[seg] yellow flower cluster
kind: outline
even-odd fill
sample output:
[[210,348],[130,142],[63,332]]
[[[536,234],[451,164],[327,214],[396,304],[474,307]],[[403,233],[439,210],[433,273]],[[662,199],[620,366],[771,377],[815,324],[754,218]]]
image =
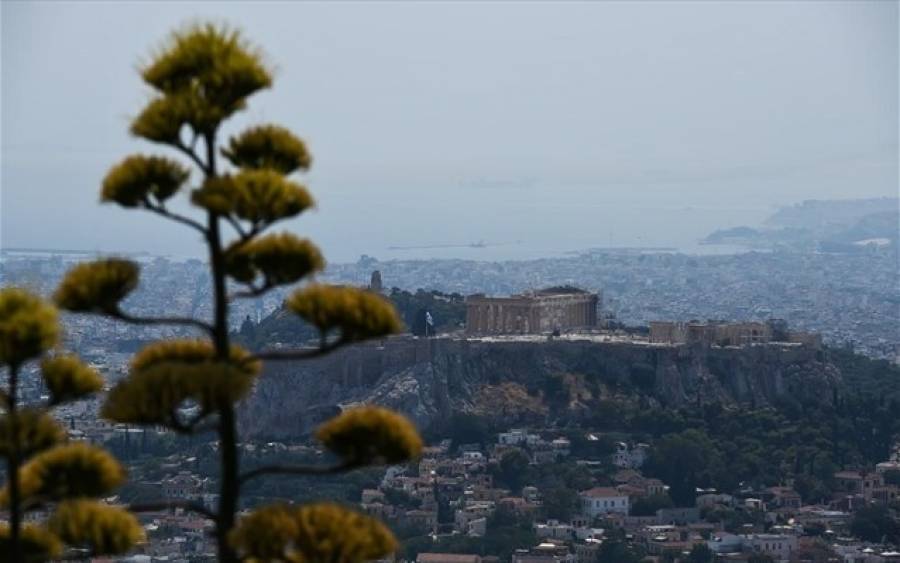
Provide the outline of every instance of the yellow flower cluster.
[[0,524],[0,563],[34,563],[43,562],[54,559],[60,556],[64,547],[57,537],[41,526],[30,524],[23,526],[20,531],[20,540],[24,562],[13,561],[13,554],[9,524]]
[[405,417],[386,408],[371,406],[365,406],[349,410],[326,422],[317,429],[315,435],[328,449],[349,463],[362,465],[375,463],[394,464],[403,463],[420,457],[423,445],[421,438],[412,423]]
[[161,97],[154,99],[132,124],[132,132],[153,141],[168,143],[178,142],[181,128],[187,124],[198,134],[206,134],[215,130],[221,121],[245,106],[246,98],[255,92],[271,85],[271,75],[262,63],[260,55],[248,47],[237,32],[210,25],[192,26],[173,34],[167,46],[142,71],[142,78],[161,93]]
[[82,363],[77,357],[70,355],[66,355],[43,359],[41,365],[42,375],[51,397],[51,404],[57,404],[77,400],[101,390],[103,385],[103,379],[97,371]]
[[55,345],[59,337],[58,317],[55,309],[36,296],[24,290],[13,288],[0,289],[0,364],[16,366],[27,360],[38,356]]
[[[130,128],[131,134],[156,142],[174,144],[179,142],[182,128],[191,119],[187,101],[177,96],[153,99],[133,121]],[[192,120],[200,122],[199,118],[195,116]]]
[[236,167],[250,169],[271,169],[286,175],[299,169],[304,170],[308,169],[311,163],[311,157],[304,143],[286,128],[275,125],[262,125],[253,127],[230,139],[228,147],[222,150],[222,154]]
[[[203,364],[215,362],[215,349],[211,342],[205,340],[191,339],[184,340],[177,340],[159,341],[148,345],[143,348],[132,358],[131,369],[133,373],[145,370],[159,364],[177,363],[190,364]],[[251,376],[257,375],[261,367],[258,361],[252,360],[248,351],[237,345],[231,345],[228,362]]]
[[8,457],[12,450],[14,428],[17,435],[18,453],[19,459],[26,459],[37,453],[52,447],[66,440],[66,435],[64,431],[52,417],[42,410],[27,408],[17,410],[16,414],[7,414],[0,419],[0,457]]
[[270,73],[262,64],[260,55],[244,41],[238,31],[230,30],[210,24],[192,26],[175,32],[171,35],[169,43],[156,57],[152,63],[143,68],[141,73],[144,80],[162,93],[178,92],[198,82],[211,91],[210,95],[215,97],[220,89],[231,88],[238,98],[243,98],[262,88],[268,87],[271,83]]
[[162,341],[146,347],[133,359],[131,374],[111,389],[100,413],[105,417],[118,422],[140,424],[160,424],[178,430],[185,424],[178,417],[178,409],[191,400],[206,414],[218,411],[224,404],[231,404],[243,398],[250,390],[260,367],[259,362],[251,359],[249,353],[237,346],[232,346],[230,358],[226,361],[216,360],[212,345],[205,341],[187,340],[183,341]]
[[[123,482],[125,475],[124,469],[110,454],[95,446],[68,443],[65,431],[48,413],[46,408],[21,407],[12,412],[10,408],[0,419],[0,457],[14,457],[21,465],[16,468],[18,476],[18,500],[15,507],[9,506],[12,501],[9,480],[0,493],[0,505],[24,514],[26,510],[62,501],[50,520],[57,523],[65,522],[67,536],[63,540],[46,527],[30,524],[21,528],[17,548],[13,545],[9,526],[0,524],[0,562],[47,561],[63,555],[63,541],[90,548],[93,554],[122,553],[135,543],[135,536],[110,516],[104,517],[86,499],[66,510],[68,498],[106,495]],[[0,293],[0,352],[3,362],[15,366],[26,360],[41,356],[57,342],[59,331],[56,311],[51,305],[22,290],[4,288]],[[42,375],[51,395],[51,405],[81,398],[102,388],[101,376],[72,355],[46,357],[41,361]],[[120,264],[105,262],[99,265],[93,264],[67,277],[59,293],[62,301],[82,307],[86,301],[97,302],[96,294],[108,289],[122,291]],[[78,288],[78,283],[85,280],[100,281],[93,289]],[[138,533],[140,529],[133,517],[127,516],[126,521],[134,524]],[[125,263],[124,270],[129,270],[132,265]],[[128,514],[120,509],[113,509],[119,513]],[[16,396],[6,398],[15,402]],[[121,279],[117,284],[109,280]]]
[[122,259],[110,258],[78,264],[68,271],[54,294],[54,299],[61,308],[76,312],[94,312],[109,313],[117,311],[119,302],[137,287],[139,275],[139,268],[134,262]]
[[386,300],[377,294],[355,288],[315,284],[294,292],[286,301],[287,307],[292,311],[324,333],[339,329],[343,340],[351,342],[384,336],[398,332],[402,329],[402,325],[393,306]]
[[[74,497],[96,497],[106,495],[122,484],[125,478],[125,470],[110,454],[101,448],[81,443],[73,443],[55,447],[38,454],[20,469],[20,488],[23,499],[39,499],[43,501],[56,501]],[[4,506],[9,502],[8,485],[0,494]]]
[[252,387],[253,379],[228,363],[188,364],[169,363],[159,365],[133,374],[112,388],[101,410],[102,417],[118,422],[137,424],[160,424],[175,430],[181,430],[185,423],[179,419],[178,409],[191,401],[195,402],[203,413],[209,414],[244,397]]
[[136,207],[152,196],[158,203],[162,203],[176,193],[188,178],[190,171],[177,162],[163,157],[154,156],[134,155],[128,157],[110,170],[103,181],[101,196],[102,202],[114,202],[126,207]]
[[49,530],[67,544],[75,546],[88,546],[92,552],[110,555],[122,554],[144,539],[143,530],[136,518],[124,509],[84,499],[62,501],[47,522]]
[[290,233],[281,233],[268,235],[254,239],[227,252],[226,257],[228,274],[242,283],[252,283],[260,274],[264,277],[267,285],[281,285],[296,282],[313,273],[322,270],[326,263],[318,248],[307,239],[301,239]]
[[202,187],[192,193],[192,202],[196,205],[222,215],[230,215],[253,224],[264,225],[295,216],[310,208],[314,205],[312,197],[304,187],[287,179],[274,170],[263,169],[259,170],[244,170],[233,176],[224,176],[208,180]]
[[396,551],[398,544],[393,535],[383,524],[373,518],[331,503],[318,503],[297,508],[285,505],[273,505],[264,507],[241,519],[236,528],[231,532],[230,541],[242,556],[253,562],[287,561],[299,563],[317,563],[325,561],[332,563],[358,563],[382,558]]
[[206,100],[198,85],[194,85],[184,91],[170,94],[152,100],[132,122],[130,130],[132,134],[154,142],[176,145],[184,143],[181,138],[182,129],[187,126],[199,134],[205,134],[214,131],[219,123],[235,112],[243,108],[245,104],[243,98],[233,104],[223,103],[213,104]]

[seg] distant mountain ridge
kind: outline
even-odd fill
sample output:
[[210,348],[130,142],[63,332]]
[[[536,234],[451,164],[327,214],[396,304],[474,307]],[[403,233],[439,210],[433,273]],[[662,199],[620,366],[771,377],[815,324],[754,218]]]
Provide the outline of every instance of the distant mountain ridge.
[[789,248],[835,252],[857,252],[873,247],[892,247],[896,249],[900,240],[900,198],[875,198],[851,200],[808,200],[801,203],[781,208],[763,222],[763,228],[744,226],[717,230],[706,237],[702,242],[706,244],[732,244],[756,248]]
[[797,228],[815,231],[823,231],[843,227],[849,227],[855,224],[865,217],[874,214],[880,214],[890,212],[897,213],[900,206],[900,198],[873,198],[867,199],[833,200],[806,200],[798,204],[782,207],[764,221],[765,225],[778,228]]

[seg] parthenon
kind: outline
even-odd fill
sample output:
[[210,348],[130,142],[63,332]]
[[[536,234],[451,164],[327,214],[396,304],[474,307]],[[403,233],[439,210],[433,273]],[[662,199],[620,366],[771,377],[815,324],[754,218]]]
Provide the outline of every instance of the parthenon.
[[472,334],[522,334],[547,333],[558,330],[593,327],[597,325],[598,295],[577,288],[565,286],[548,288],[538,291],[504,297],[488,297],[482,294],[470,295],[467,299],[466,332]]

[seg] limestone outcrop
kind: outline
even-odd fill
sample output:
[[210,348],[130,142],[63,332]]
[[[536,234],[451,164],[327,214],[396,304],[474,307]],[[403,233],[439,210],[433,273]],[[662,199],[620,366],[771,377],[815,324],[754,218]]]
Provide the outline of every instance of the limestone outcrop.
[[742,348],[649,345],[645,343],[575,341],[487,341],[443,338],[428,339],[398,338],[355,346],[315,361],[268,364],[253,395],[244,403],[241,415],[245,436],[280,439],[306,434],[320,421],[353,403],[372,402],[389,406],[407,414],[423,428],[444,426],[455,412],[474,413],[507,425],[548,423],[588,415],[601,400],[639,398],[645,403],[672,407],[714,402],[730,405],[767,406],[787,400],[829,401],[841,382],[840,370],[827,360],[827,352],[802,346],[759,345]]

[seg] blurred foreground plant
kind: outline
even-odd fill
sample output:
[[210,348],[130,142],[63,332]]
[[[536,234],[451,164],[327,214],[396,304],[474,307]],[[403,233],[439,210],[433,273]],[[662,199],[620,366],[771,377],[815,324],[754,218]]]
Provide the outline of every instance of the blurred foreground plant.
[[[365,407],[344,413],[321,427],[317,436],[341,461],[330,467],[267,466],[240,473],[235,405],[251,391],[263,360],[313,359],[351,343],[396,333],[402,327],[391,305],[378,295],[355,288],[309,285],[293,293],[286,306],[321,331],[320,345],[311,349],[250,352],[229,342],[228,307],[232,299],[261,296],[276,287],[304,281],[324,267],[324,260],[314,244],[287,232],[266,233],[277,222],[297,216],[314,206],[307,188],[288,177],[309,167],[312,160],[304,143],[285,128],[273,124],[253,127],[218,145],[221,122],[246,106],[247,97],[271,85],[271,74],[260,56],[237,32],[211,25],[197,25],[175,33],[140,73],[154,91],[154,97],[130,125],[132,134],[178,151],[201,173],[189,201],[204,212],[202,220],[170,210],[167,202],[190,181],[190,170],[179,161],[160,156],[132,155],[111,169],[102,183],[101,199],[128,208],[140,208],[186,226],[200,234],[207,245],[213,292],[213,321],[188,318],[139,317],[122,310],[121,301],[138,285],[138,265],[114,258],[82,264],[69,271],[55,294],[56,303],[69,311],[99,314],[137,324],[178,324],[202,330],[207,339],[157,342],[145,348],[133,360],[129,376],[112,389],[101,413],[115,422],[162,426],[184,435],[213,430],[219,439],[221,475],[218,506],[214,512],[195,502],[171,501],[132,509],[180,508],[197,512],[214,521],[219,560],[363,561],[391,554],[396,544],[389,531],[376,521],[349,510],[327,504],[290,508],[279,505],[260,509],[236,522],[241,488],[249,480],[269,474],[332,474],[375,463],[400,463],[417,457],[423,444],[408,420],[383,408]],[[231,166],[227,171],[218,163],[220,154]],[[225,227],[234,233],[226,242]]]
[[[134,516],[120,508],[106,505],[93,499],[109,494],[123,482],[125,473],[121,465],[104,450],[87,444],[68,442],[66,432],[48,413],[51,408],[67,402],[79,400],[100,391],[103,383],[99,374],[71,355],[46,355],[56,346],[60,331],[55,307],[21,289],[8,288],[0,290],[0,364],[7,370],[7,384],[0,394],[4,411],[0,421],[0,456],[6,459],[7,482],[0,492],[0,505],[10,512],[9,524],[0,527],[0,561],[42,561],[63,556],[64,545],[81,550],[80,554],[88,556],[121,554],[143,538],[143,531]],[[43,383],[50,395],[47,401],[37,405],[21,406],[19,394],[23,365],[39,359]],[[26,513],[46,509],[51,513],[47,522],[22,525]]]

